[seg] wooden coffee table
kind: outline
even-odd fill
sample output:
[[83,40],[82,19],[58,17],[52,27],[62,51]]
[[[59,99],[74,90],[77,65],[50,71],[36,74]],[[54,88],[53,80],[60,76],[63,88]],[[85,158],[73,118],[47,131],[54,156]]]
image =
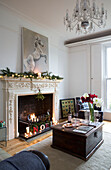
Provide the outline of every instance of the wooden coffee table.
[[66,128],[62,128],[63,123],[61,124],[56,125],[52,127],[53,131],[53,138],[52,147],[63,151],[75,156],[76,156],[84,160],[88,160],[91,156],[103,142],[103,138],[102,129],[103,123],[99,122],[94,128],[85,134],[77,132],[74,132],[75,127]]

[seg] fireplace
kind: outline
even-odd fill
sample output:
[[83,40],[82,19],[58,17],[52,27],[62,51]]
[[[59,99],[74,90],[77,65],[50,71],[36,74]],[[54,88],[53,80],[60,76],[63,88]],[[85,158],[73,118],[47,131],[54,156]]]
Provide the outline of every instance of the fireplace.
[[[33,106],[28,108],[28,110],[26,110],[27,106],[23,111],[23,114],[25,114],[24,111],[29,112],[27,111],[32,111],[28,113],[30,113],[34,112],[36,117],[38,116],[37,113],[46,114],[48,109],[50,109],[50,114],[52,119],[53,117],[53,120],[59,120],[59,83],[62,81],[58,80],[42,80],[32,79],[32,80],[24,78],[19,79],[21,78],[14,79],[16,78],[10,78],[6,77],[2,79],[1,80],[1,84],[0,88],[2,88],[3,104],[3,110],[1,110],[1,111],[4,116],[4,120],[6,121],[7,131],[7,138],[8,140],[13,139],[19,136],[19,113],[20,115],[19,111],[18,107],[21,99],[20,98],[24,96],[24,97],[28,98],[29,96],[33,96],[37,94],[38,93],[38,89],[40,89],[41,93],[45,96],[50,95],[52,105],[51,108],[45,108],[47,109],[43,111],[44,104],[43,106],[42,104],[42,108],[40,106],[41,112],[39,112],[40,110],[32,110],[35,108],[37,109],[38,106]],[[30,105],[29,102],[28,105]],[[45,103],[45,98],[44,101]],[[41,104],[37,104],[40,105],[41,105]]]
[[24,138],[27,139],[31,138],[32,137],[36,136],[49,130],[52,125],[53,106],[53,94],[44,94],[44,100],[39,100],[37,99],[37,95],[32,95],[18,96],[18,128],[19,136]]

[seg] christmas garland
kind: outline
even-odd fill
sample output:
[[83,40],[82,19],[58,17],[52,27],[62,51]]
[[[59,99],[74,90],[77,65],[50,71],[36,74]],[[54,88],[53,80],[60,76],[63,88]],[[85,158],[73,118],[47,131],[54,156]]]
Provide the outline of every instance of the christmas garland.
[[42,77],[38,76],[38,73],[30,72],[19,73],[11,72],[9,68],[8,67],[5,69],[0,70],[1,74],[0,72],[0,78],[6,77],[19,78],[30,78],[31,80],[34,79],[42,79],[57,80],[61,80],[64,78],[54,75],[52,75],[51,76],[52,72],[47,72],[49,71],[43,72],[41,72],[41,76]]

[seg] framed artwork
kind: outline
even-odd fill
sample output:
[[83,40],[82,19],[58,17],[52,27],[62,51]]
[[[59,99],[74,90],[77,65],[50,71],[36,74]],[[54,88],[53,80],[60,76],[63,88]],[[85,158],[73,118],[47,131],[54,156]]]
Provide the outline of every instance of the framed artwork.
[[32,31],[23,27],[22,30],[22,55],[23,61],[22,66],[23,64],[23,70],[21,71],[26,72],[35,72],[35,73],[48,71],[49,69],[49,65],[48,48],[48,38],[42,35]]
[[61,112],[61,118],[67,118],[68,116],[69,107],[70,105],[72,115],[74,115],[75,111],[75,99],[74,98],[70,98],[68,99],[64,99],[60,100]]

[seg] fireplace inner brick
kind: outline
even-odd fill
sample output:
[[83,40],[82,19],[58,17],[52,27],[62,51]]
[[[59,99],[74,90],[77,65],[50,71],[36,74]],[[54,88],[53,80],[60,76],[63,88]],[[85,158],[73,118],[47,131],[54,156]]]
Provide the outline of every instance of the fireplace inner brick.
[[20,96],[18,98],[18,126],[19,136],[24,136],[24,134],[26,131],[26,127],[30,125],[31,123],[28,119],[29,115],[35,113],[35,115],[39,120],[39,122],[43,122],[44,120],[44,118],[47,114],[48,112],[50,115],[50,120],[52,120],[53,112],[53,94],[44,94],[44,100],[38,100],[36,97],[36,95],[32,95]]

